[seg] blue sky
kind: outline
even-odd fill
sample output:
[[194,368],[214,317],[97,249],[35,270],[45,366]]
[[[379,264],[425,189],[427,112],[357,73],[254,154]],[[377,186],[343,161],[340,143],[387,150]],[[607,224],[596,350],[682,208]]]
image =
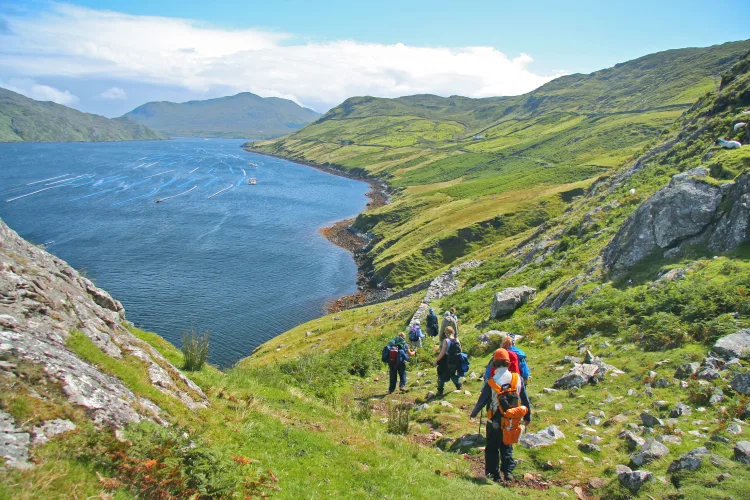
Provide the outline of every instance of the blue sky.
[[487,1],[462,2],[386,0],[376,2],[275,0],[271,1],[213,1],[75,0],[63,4],[38,1],[10,2],[0,0],[0,84],[38,98],[46,96],[83,110],[116,116],[148,100],[175,100],[200,99],[245,91],[290,98],[321,112],[352,95],[370,94],[388,97],[421,92],[478,97],[524,93],[561,74],[593,71],[656,51],[689,46],[702,46],[750,38],[750,12],[735,1],[635,1],[521,2]]

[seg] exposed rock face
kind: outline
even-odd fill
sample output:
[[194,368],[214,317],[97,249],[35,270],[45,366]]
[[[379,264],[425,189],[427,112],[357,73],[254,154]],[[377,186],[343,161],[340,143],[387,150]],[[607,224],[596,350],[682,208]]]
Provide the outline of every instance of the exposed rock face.
[[534,300],[536,296],[536,289],[525,286],[514,288],[507,288],[495,294],[491,307],[490,316],[493,319],[508,315],[517,309],[522,305]]
[[746,395],[750,394],[750,372],[742,373],[735,375],[731,383],[732,389],[739,394]]
[[69,420],[59,419],[55,419],[50,421],[45,422],[33,428],[32,433],[34,435],[33,444],[37,445],[46,443],[50,439],[60,434],[74,430],[77,426]]
[[638,208],[622,226],[611,242],[603,251],[603,263],[606,268],[615,273],[622,271],[640,262],[652,253],[669,251],[682,245],[707,244],[710,252],[726,252],[749,240],[748,228],[750,224],[750,199],[747,193],[750,186],[750,174],[744,173],[733,182],[717,186],[702,180],[709,174],[705,168],[697,168],[673,177],[669,185],[659,190]]
[[672,462],[668,468],[668,472],[673,473],[683,470],[694,471],[699,469],[702,464],[702,457],[709,454],[708,450],[704,447],[700,447],[692,450],[680,456],[680,458]]
[[552,445],[558,439],[565,438],[565,436],[557,426],[553,425],[539,431],[536,433],[531,433],[523,434],[519,440],[519,444],[527,448],[531,448],[532,449]]
[[746,464],[750,464],[750,441],[739,441],[733,449],[734,453],[734,459],[742,463]]
[[726,359],[741,358],[750,356],[750,329],[742,329],[733,334],[721,338],[714,344],[713,349],[715,352]]
[[669,449],[663,444],[652,438],[648,438],[637,454],[632,454],[631,460],[637,467],[663,457],[669,453]]
[[674,377],[681,380],[684,380],[697,373],[700,367],[700,364],[696,362],[692,363],[687,363],[679,366],[675,372]]
[[12,416],[0,410],[0,457],[5,458],[5,466],[18,469],[27,469],[33,466],[29,461],[30,434],[17,427],[15,422]]
[[622,485],[634,493],[637,493],[644,483],[653,479],[653,474],[648,471],[640,470],[632,471],[629,467],[618,465],[617,467],[618,479]]
[[459,286],[458,277],[459,273],[467,269],[479,266],[483,261],[473,260],[458,265],[451,268],[434,279],[428,288],[423,301],[425,303],[429,303],[435,300],[451,295],[457,291]]
[[97,424],[118,427],[147,418],[160,421],[161,409],[152,402],[137,396],[116,377],[106,374],[79,357],[67,348],[66,341],[72,330],[80,331],[106,354],[115,358],[132,355],[142,361],[154,386],[162,392],[178,399],[192,410],[207,406],[207,399],[198,386],[182,374],[152,347],[134,336],[122,325],[126,319],[121,304],[61,260],[25,241],[0,220],[0,356],[22,359],[42,366],[49,380],[61,385],[70,402],[83,407]]

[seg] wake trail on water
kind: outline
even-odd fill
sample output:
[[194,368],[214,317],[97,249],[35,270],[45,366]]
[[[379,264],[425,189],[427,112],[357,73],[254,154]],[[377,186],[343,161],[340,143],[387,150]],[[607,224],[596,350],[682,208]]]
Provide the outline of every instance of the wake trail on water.
[[156,200],[157,202],[161,202],[187,194],[197,188],[199,186],[193,186],[191,189],[175,195],[163,198]]
[[195,178],[176,186],[177,188],[184,187],[184,186],[192,183],[198,179],[196,178]]
[[6,202],[10,202],[30,196],[39,193],[52,189],[63,187],[60,185],[56,186],[53,186],[45,188],[29,193],[6,200]]
[[115,190],[120,189],[119,185],[118,187],[111,188],[93,193],[75,198],[68,201],[77,201],[83,199],[89,198],[94,196],[110,192]]
[[233,184],[207,197],[207,199],[210,199],[234,187],[234,185]]
[[26,186],[34,185],[37,184],[49,181],[72,175],[74,174],[65,174],[37,181],[26,184]]

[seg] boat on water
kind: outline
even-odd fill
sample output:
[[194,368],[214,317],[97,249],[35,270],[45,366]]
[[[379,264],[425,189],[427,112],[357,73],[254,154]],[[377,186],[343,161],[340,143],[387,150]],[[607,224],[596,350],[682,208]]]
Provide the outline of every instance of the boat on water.
[[257,179],[255,178],[249,178],[247,183],[249,184],[247,185],[253,185],[257,184]]
[[155,202],[156,203],[160,203],[164,200],[162,199],[158,198],[160,199],[156,199]]
[[259,165],[257,164],[252,162],[248,162],[248,166],[249,165],[253,167],[257,167]]

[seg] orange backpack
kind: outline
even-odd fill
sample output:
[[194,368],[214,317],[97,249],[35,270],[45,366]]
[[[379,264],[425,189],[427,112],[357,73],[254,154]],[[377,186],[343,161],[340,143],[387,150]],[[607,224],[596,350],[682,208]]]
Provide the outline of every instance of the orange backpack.
[[[524,406],[520,405],[517,388],[519,377],[518,373],[511,373],[511,383],[501,386],[497,384],[494,379],[489,379],[488,384],[492,390],[496,392],[499,402],[497,411],[501,413],[501,426],[504,445],[511,445],[517,443],[522,432],[521,421],[528,412],[528,408]],[[493,416],[493,410],[489,409],[487,415],[488,420],[491,420]],[[503,408],[505,402],[509,402],[512,407]]]

